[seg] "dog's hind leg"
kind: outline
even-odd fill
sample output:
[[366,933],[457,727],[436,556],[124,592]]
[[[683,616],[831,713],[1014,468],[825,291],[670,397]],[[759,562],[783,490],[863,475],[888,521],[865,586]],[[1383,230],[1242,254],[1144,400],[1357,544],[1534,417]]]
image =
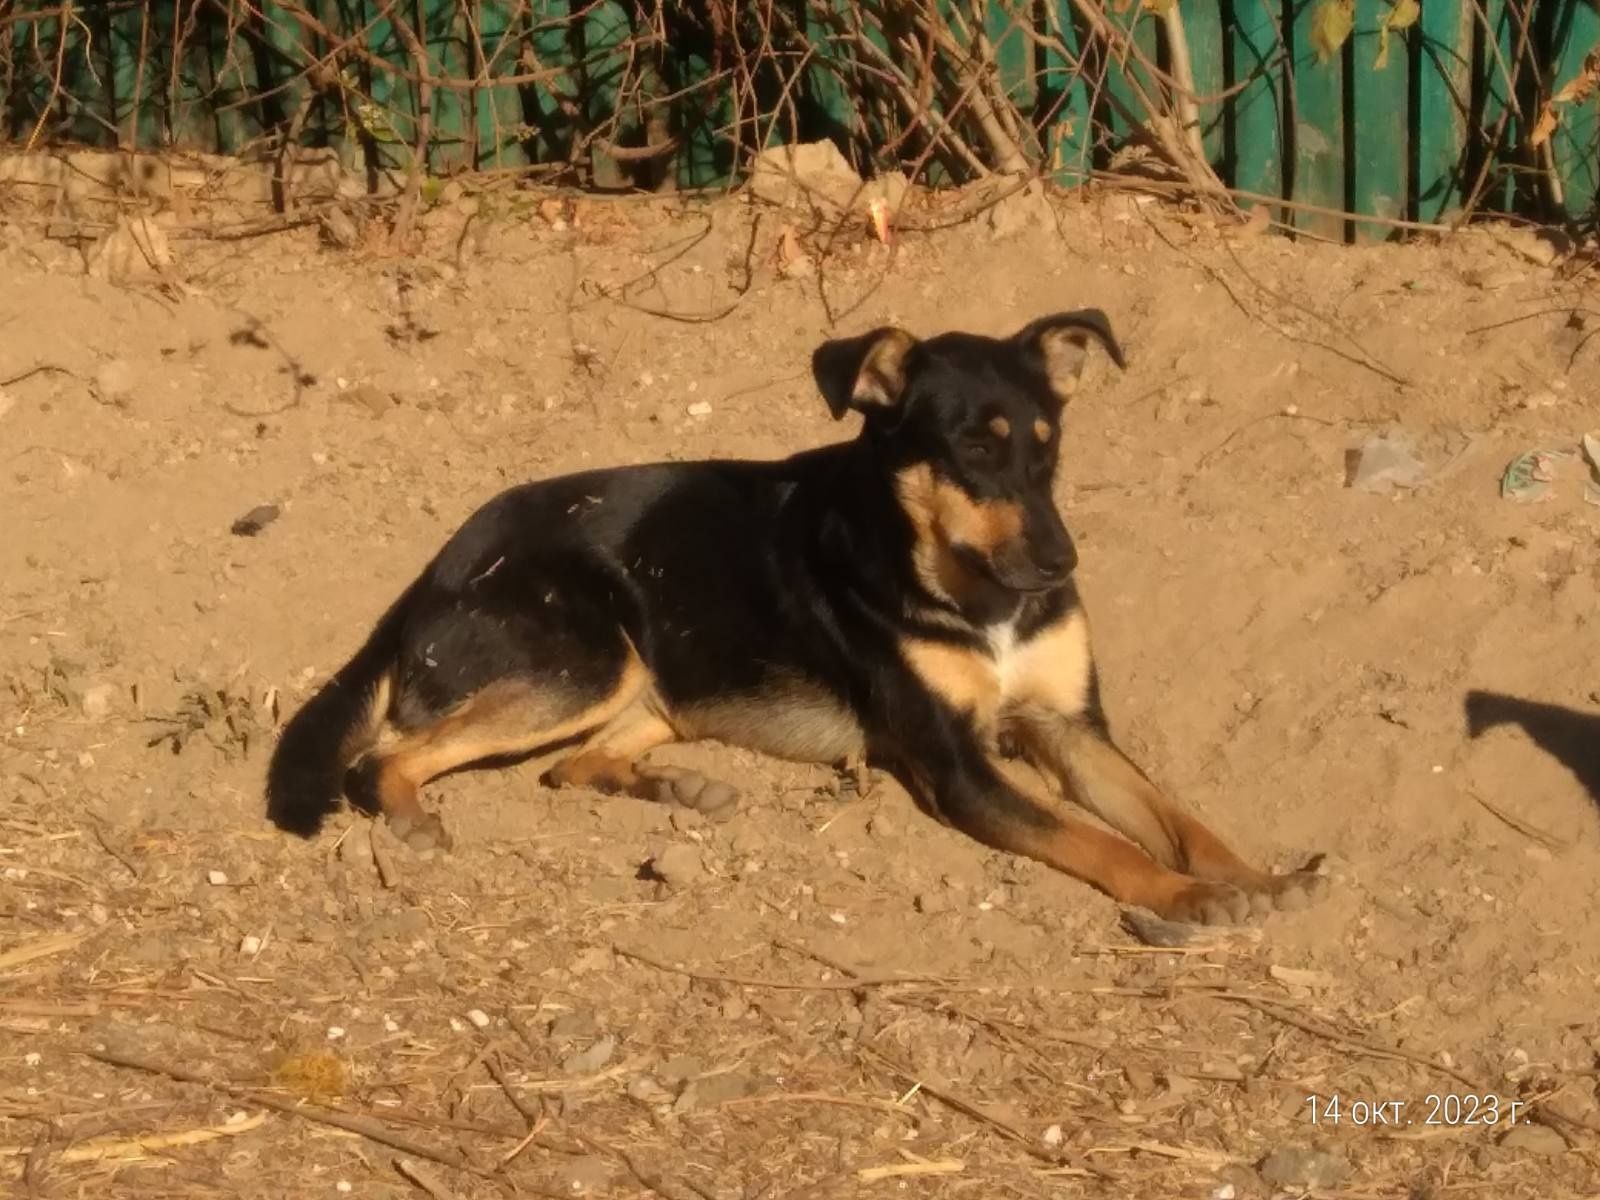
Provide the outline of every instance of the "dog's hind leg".
[[420,790],[429,780],[469,764],[553,752],[586,739],[615,721],[650,689],[650,673],[614,614],[595,598],[605,593],[583,573],[584,561],[561,559],[505,561],[456,587],[440,586],[422,595],[404,631],[389,706],[374,747],[353,767],[345,789],[356,804],[381,810],[397,834],[416,848],[449,845],[441,825],[420,803]]
[[357,768],[357,786],[374,800],[395,833],[415,848],[448,847],[450,842],[437,816],[422,809],[419,790],[433,778],[474,763],[531,754],[587,736],[608,724],[646,689],[647,671],[629,646],[629,656],[609,685],[597,694],[585,695],[556,679],[514,676],[489,684],[437,719],[410,729],[369,755]]
[[729,785],[684,768],[643,763],[637,760],[650,750],[677,740],[677,733],[646,696],[640,698],[605,727],[587,739],[575,753],[556,764],[544,777],[548,785],[586,787],[603,792],[628,794],[638,798],[695,809],[715,818],[729,815],[737,805],[737,791]]

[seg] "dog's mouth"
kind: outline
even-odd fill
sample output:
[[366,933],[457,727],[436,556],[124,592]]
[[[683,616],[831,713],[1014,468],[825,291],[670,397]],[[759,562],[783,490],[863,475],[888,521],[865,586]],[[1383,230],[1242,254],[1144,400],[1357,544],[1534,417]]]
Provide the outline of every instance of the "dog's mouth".
[[968,570],[1006,591],[1027,595],[1045,593],[1060,587],[1070,579],[1075,563],[1065,563],[1060,566],[1042,566],[1024,554],[986,554],[972,547],[963,545],[952,547],[955,556]]

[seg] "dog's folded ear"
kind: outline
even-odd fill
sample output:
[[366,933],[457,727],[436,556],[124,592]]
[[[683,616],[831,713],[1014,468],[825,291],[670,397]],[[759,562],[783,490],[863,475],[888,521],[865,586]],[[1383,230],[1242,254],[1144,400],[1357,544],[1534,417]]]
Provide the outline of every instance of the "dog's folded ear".
[[905,358],[917,341],[912,335],[896,327],[886,326],[852,338],[830,340],[816,349],[812,357],[813,376],[835,420],[840,419],[851,409],[865,413],[890,410],[898,406],[903,396],[906,382]]
[[1092,344],[1097,343],[1120,369],[1126,367],[1125,357],[1105,315],[1099,308],[1054,314],[1038,319],[1013,336],[1013,341],[1040,357],[1053,390],[1064,402],[1076,392],[1090,360]]

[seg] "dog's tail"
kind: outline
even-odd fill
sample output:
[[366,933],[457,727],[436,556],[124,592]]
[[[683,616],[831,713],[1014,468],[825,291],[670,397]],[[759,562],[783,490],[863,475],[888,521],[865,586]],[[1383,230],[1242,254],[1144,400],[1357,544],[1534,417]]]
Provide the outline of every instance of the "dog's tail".
[[348,768],[374,746],[391,704],[395,667],[400,653],[402,628],[414,584],[381,619],[363,646],[289,721],[278,742],[267,771],[267,816],[281,830],[307,838],[317,833],[326,817],[338,809]]

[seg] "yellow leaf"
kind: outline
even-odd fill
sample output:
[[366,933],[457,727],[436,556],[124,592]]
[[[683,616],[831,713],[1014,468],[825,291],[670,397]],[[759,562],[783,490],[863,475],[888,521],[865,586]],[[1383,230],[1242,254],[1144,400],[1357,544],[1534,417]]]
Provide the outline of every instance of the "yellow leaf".
[[1151,13],[1158,16],[1164,16],[1175,6],[1176,0],[1142,0],[1142,6]]
[[1394,0],[1391,11],[1383,23],[1383,27],[1389,30],[1398,31],[1411,27],[1420,19],[1420,3],[1416,0]]
[[1378,47],[1373,67],[1374,71],[1382,71],[1387,67],[1389,56],[1389,27],[1385,24],[1378,27]]
[[1600,85],[1600,47],[1595,47],[1586,57],[1579,74],[1562,87],[1552,98],[1553,103],[1567,103],[1581,101],[1588,98]]
[[1336,57],[1352,31],[1354,22],[1354,0],[1321,0],[1313,15],[1310,40],[1318,61],[1325,63]]
[[1536,148],[1547,142],[1558,125],[1559,119],[1553,107],[1547,104],[1543,107],[1529,140],[1531,147]]

